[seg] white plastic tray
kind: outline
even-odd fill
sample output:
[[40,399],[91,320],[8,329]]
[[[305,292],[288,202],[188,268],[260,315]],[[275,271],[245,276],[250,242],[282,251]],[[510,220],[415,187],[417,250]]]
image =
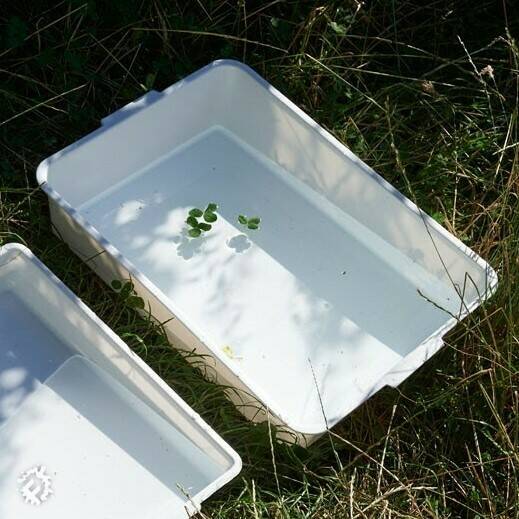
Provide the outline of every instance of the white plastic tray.
[[[493,291],[498,281],[493,270],[479,257],[411,203],[251,69],[234,61],[217,61],[161,93],[153,92],[106,118],[100,129],[43,162],[38,169],[38,181],[50,200],[52,219],[56,232],[105,280],[131,277],[156,318],[165,323],[175,345],[205,353],[220,380],[242,391],[231,395],[246,415],[259,421],[266,418],[294,433],[297,440],[311,442],[384,385],[398,385],[442,346],[442,336]],[[184,222],[191,207],[205,207],[210,201],[219,204],[218,221],[203,238],[188,239]],[[261,216],[260,230],[244,232],[237,215]]]
[[[18,245],[7,245],[0,250],[0,517],[31,519],[99,518],[114,519],[162,519],[168,517],[187,517],[199,510],[202,501],[238,473],[241,465],[239,457],[152,371],[26,249]],[[25,481],[20,481],[22,474],[44,466],[45,483],[42,476],[33,475]]]

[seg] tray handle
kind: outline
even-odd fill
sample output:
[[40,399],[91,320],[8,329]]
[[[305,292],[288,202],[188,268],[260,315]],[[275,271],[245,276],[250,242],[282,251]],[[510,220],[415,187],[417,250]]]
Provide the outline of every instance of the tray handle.
[[116,111],[101,119],[101,124],[103,128],[107,128],[116,124],[133,115],[142,109],[154,103],[162,97],[163,93],[153,90],[151,90],[136,100],[127,104]]
[[372,394],[385,386],[389,386],[395,388],[411,375],[438,351],[439,351],[444,344],[443,338],[440,336],[430,338],[408,354],[397,364],[380,380]]

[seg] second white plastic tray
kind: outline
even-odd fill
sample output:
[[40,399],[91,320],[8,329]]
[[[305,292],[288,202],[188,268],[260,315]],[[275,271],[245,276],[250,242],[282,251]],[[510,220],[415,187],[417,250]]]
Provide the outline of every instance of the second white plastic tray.
[[110,330],[25,248],[18,245],[8,245],[0,249],[0,517],[32,519],[93,519],[162,519],[166,517],[184,518],[196,513],[205,499],[239,472],[242,463],[236,453]]

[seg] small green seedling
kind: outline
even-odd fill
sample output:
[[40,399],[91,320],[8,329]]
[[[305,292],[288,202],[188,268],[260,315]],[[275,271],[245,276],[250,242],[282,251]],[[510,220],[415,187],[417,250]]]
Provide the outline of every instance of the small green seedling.
[[123,282],[115,278],[111,283],[112,288],[117,292],[118,292],[124,303],[128,306],[135,309],[145,309],[145,304],[143,299],[137,295],[133,284],[131,280]]
[[[212,225],[217,219],[216,211],[218,208],[217,204],[213,203],[209,203],[204,211],[198,208],[194,208],[189,211],[189,215],[186,220],[186,222],[190,227],[188,234],[190,237],[195,238],[200,237],[202,233],[211,230]],[[201,217],[205,221],[198,221]]]
[[258,217],[254,217],[248,218],[247,217],[243,215],[239,215],[238,220],[241,225],[247,226],[247,228],[251,230],[255,230],[259,229],[260,221],[262,220]]

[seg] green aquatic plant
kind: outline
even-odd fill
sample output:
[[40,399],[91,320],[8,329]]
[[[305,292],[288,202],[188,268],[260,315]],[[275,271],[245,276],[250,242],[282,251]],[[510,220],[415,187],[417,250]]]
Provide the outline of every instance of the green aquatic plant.
[[[210,231],[214,222],[216,222],[217,218],[216,212],[218,208],[218,205],[214,203],[209,203],[204,211],[198,208],[194,208],[189,211],[186,222],[190,227],[188,234],[191,238],[196,238],[201,236],[205,232]],[[199,221],[202,217],[203,221]]]
[[247,227],[248,229],[253,230],[258,230],[261,220],[259,217],[255,217],[247,218],[247,217],[243,215],[239,215],[238,218],[238,222],[242,225]]

